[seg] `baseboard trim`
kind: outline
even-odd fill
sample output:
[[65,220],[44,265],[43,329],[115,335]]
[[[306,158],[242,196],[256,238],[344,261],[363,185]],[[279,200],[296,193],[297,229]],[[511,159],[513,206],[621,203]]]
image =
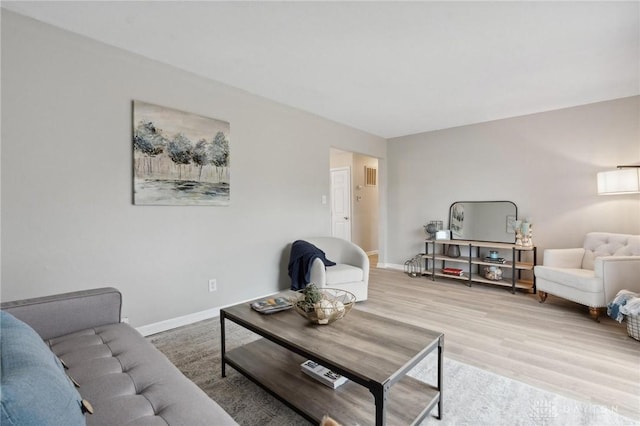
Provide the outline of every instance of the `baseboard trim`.
[[217,307],[185,315],[138,327],[136,327],[136,330],[146,337],[155,334],[173,329],[220,316],[220,310],[226,307],[235,305],[241,303],[247,303],[253,300],[274,295],[280,292],[272,293],[238,302]]
[[385,263],[378,263],[377,266],[379,268],[390,269],[404,271],[404,265],[395,264]]
[[218,307],[194,313],[146,325],[137,327],[136,330],[146,337],[155,334],[204,320],[217,317],[220,315],[220,310],[223,307]]

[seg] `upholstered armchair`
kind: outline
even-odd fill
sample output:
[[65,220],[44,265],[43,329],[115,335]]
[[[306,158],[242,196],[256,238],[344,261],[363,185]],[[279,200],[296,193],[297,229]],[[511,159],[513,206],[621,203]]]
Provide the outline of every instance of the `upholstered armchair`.
[[351,292],[356,296],[356,301],[363,301],[367,299],[368,295],[369,260],[363,249],[353,243],[343,239],[332,237],[316,237],[304,239],[325,252],[326,258],[336,263],[335,266],[325,266],[322,260],[316,258],[312,264],[310,274],[310,282],[314,283],[320,288],[324,287],[335,288]]
[[535,266],[534,270],[539,298],[541,303],[546,300],[548,293],[588,306],[591,317],[598,322],[599,310],[614,299],[619,290],[624,289],[640,292],[640,235],[635,235],[594,232],[586,235],[582,248],[548,249],[544,251],[543,265]]

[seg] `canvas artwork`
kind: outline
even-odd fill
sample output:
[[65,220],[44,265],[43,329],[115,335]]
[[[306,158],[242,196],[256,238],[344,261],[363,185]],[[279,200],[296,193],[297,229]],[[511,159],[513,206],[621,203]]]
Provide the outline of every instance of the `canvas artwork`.
[[512,215],[508,215],[507,217],[506,215],[506,233],[513,234],[515,234],[515,228],[516,216]]
[[227,206],[230,201],[230,123],[139,101],[133,101],[133,156],[134,178],[134,205],[186,205]]
[[451,221],[450,226],[453,234],[459,237],[463,235],[464,221],[464,208],[461,204],[457,203],[453,207],[451,214]]

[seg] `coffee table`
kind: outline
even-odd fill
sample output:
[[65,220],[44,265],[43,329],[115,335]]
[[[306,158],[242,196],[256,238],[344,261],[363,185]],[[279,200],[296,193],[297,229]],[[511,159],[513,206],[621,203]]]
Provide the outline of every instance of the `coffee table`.
[[[252,310],[248,302],[221,309],[221,328],[222,376],[226,377],[225,366],[229,365],[268,391],[311,422],[318,424],[325,413],[345,425],[395,425],[418,424],[438,405],[437,419],[442,417],[443,352],[444,334],[358,310],[357,304],[343,319],[328,325],[314,325],[291,309],[269,315],[260,314]],[[300,364],[308,358],[351,380],[334,390],[301,372]],[[428,384],[405,375],[419,362],[437,348],[437,384]],[[250,343],[226,351],[225,320],[231,321],[263,337]]]

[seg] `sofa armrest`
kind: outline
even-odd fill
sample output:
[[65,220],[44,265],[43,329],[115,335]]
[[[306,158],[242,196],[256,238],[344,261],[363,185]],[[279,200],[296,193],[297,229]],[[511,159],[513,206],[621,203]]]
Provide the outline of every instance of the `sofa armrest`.
[[604,286],[605,300],[608,303],[612,301],[620,290],[626,289],[640,294],[640,256],[604,256],[595,258],[594,267],[594,272],[596,277],[601,277]]
[[585,252],[585,248],[571,248],[567,249],[544,249],[543,264],[545,266],[562,268],[581,269],[582,267],[582,263]]
[[370,268],[369,259],[366,253],[363,249],[355,244],[350,243],[347,261],[343,262],[355,266],[356,266],[362,269],[364,274],[363,279],[364,283],[368,283],[369,270]]
[[0,308],[28,324],[45,340],[86,329],[120,322],[122,297],[120,292],[114,288],[99,288],[35,298],[0,303]]

